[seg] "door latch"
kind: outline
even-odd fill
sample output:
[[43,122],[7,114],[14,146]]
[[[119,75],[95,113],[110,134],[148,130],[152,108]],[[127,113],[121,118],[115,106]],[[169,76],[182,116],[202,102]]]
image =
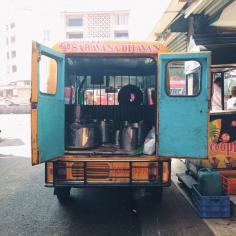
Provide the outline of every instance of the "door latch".
[[37,104],[37,102],[31,102],[31,109],[37,109],[38,102]]

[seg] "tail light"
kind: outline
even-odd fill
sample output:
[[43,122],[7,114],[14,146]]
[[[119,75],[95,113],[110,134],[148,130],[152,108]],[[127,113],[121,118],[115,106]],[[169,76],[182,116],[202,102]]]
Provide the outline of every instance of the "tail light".
[[66,164],[66,163],[61,162],[57,164],[56,167],[56,175],[58,180],[65,180],[67,175],[66,169],[67,171]]
[[157,163],[150,163],[148,169],[149,174],[148,172],[149,180],[150,181],[156,181],[158,176],[157,165]]
[[46,181],[44,182],[48,183],[52,183],[53,181],[53,163],[51,162],[46,162]]
[[163,162],[163,183],[165,183],[169,181],[170,175],[169,170],[170,172],[169,167],[169,162]]

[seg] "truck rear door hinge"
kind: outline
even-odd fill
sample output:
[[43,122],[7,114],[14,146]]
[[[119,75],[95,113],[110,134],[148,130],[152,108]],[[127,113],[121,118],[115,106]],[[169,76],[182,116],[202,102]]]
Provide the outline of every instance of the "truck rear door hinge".
[[37,109],[38,102],[37,104],[37,102],[31,102],[31,109]]

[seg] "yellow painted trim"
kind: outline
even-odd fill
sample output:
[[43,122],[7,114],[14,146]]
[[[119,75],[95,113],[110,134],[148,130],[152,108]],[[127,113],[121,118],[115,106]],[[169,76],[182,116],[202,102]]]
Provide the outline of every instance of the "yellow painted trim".
[[36,165],[39,164],[39,154],[38,150],[37,133],[37,109],[31,109],[31,143],[32,165]]
[[45,168],[45,170],[47,174],[46,179],[46,183],[53,183],[53,163],[49,161],[49,163],[48,161],[45,167],[46,168],[47,168],[47,172],[46,170]]
[[37,48],[37,44],[34,40],[32,43],[32,65],[31,78],[32,82],[31,93],[31,102],[37,102],[37,87],[38,65],[39,53]]
[[[96,155],[98,156],[89,156],[89,157],[85,155],[86,156],[78,155],[66,155],[55,159],[53,160],[59,160],[68,161],[72,160],[85,161],[108,161],[109,163],[109,160],[114,161],[151,161],[153,160],[154,161],[158,159],[154,156],[143,155],[141,156],[136,157],[128,156],[115,156],[107,157]],[[166,158],[165,159],[166,161]]]
[[[38,84],[37,86],[38,76],[38,65],[39,53],[37,48],[37,44],[36,42],[32,42],[32,64],[31,79],[32,83],[31,92],[31,103],[37,103],[38,100],[37,95],[37,90]],[[37,108],[31,108],[31,155],[32,153],[31,159],[32,165],[40,164],[39,163],[39,155],[37,139]]]

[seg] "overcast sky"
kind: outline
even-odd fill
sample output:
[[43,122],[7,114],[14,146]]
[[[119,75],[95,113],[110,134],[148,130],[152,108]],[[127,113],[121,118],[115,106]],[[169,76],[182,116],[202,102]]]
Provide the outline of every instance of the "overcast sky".
[[[35,18],[30,22],[37,22],[34,28],[37,33],[37,25],[39,29],[41,24],[47,24],[54,29],[54,34],[60,27],[58,24],[54,25],[54,20],[58,18],[58,13],[64,11],[100,11],[123,10],[130,10],[129,29],[129,39],[145,40],[169,4],[170,0],[0,0],[1,5],[0,10],[0,62],[0,84],[8,82],[6,75],[6,66],[7,62],[5,48],[5,25],[9,23],[12,20],[17,9],[32,10],[32,16]],[[25,50],[24,67],[24,74],[25,74],[24,78],[30,79],[31,43],[23,43],[21,50]],[[28,42],[32,40],[40,40],[36,34],[35,38],[30,34],[29,29],[26,27],[22,29],[22,34],[28,37]],[[17,19],[20,20],[17,16],[16,21],[17,25]],[[26,64],[26,59],[29,60]]]
[[38,13],[43,12],[52,16],[58,12],[66,10],[71,11],[95,11],[118,10],[131,10],[130,21],[130,33],[134,38],[141,39],[145,39],[150,32],[153,28],[155,24],[169,4],[170,0],[1,0],[0,19],[2,23],[8,14],[14,14],[15,9],[25,8],[29,8]]

